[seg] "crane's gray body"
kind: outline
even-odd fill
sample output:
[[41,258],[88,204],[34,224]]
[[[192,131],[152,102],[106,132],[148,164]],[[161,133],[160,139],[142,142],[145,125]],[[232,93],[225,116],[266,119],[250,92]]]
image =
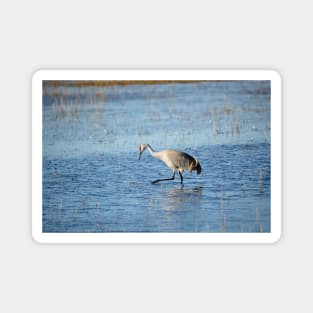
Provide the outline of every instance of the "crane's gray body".
[[[148,149],[148,150],[152,156],[161,160],[171,169],[172,169],[174,173],[173,178],[169,179],[163,179],[168,180],[174,179],[176,173],[178,172],[181,178],[181,183],[183,182],[183,178],[181,173],[185,171],[196,171],[198,176],[201,172],[201,166],[198,160],[194,157],[186,153],[181,151],[171,150],[165,150],[158,152],[154,151],[149,144],[141,144],[139,148],[140,152],[139,160],[144,150]],[[154,182],[162,181],[158,180]]]

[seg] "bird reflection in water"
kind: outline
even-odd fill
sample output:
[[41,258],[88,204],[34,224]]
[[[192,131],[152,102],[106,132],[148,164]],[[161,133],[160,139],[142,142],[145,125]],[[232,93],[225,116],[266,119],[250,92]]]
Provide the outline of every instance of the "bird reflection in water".
[[198,209],[201,205],[200,199],[202,195],[202,187],[185,188],[181,187],[182,188],[177,188],[169,190],[165,190],[162,195],[164,200],[163,204],[162,209],[166,211],[178,210],[183,211],[188,211],[192,209]]

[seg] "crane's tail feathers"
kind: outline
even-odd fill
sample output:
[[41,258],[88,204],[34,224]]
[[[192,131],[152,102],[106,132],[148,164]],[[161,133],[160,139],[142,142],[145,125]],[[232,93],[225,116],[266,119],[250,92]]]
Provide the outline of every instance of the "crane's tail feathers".
[[198,160],[196,159],[195,158],[196,163],[195,161],[195,165],[193,169],[194,170],[196,170],[198,176],[201,172],[201,166]]

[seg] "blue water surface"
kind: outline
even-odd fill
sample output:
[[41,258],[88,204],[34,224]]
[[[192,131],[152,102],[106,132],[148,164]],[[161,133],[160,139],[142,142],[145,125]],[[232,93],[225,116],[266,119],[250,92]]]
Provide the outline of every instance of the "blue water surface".
[[[234,82],[215,82],[179,84],[140,85],[105,87],[64,87],[44,86],[43,107],[43,232],[270,232],[270,189],[270,84],[266,81],[238,81]],[[151,184],[155,179],[172,177],[172,173],[163,162],[152,157],[146,149],[139,162],[139,143],[149,143],[155,150],[178,149],[193,155],[200,161],[202,169],[201,176],[185,172],[183,188],[178,175],[175,180]]]

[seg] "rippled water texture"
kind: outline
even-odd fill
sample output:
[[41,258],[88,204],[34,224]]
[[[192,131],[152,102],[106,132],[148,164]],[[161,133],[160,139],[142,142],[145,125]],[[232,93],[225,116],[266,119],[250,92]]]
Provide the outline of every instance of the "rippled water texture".
[[[270,81],[265,81],[176,83],[170,84],[82,87],[62,86],[44,83],[43,88],[43,232],[270,232]],[[152,157],[146,149],[139,162],[139,143],[149,143],[155,150],[172,149],[182,150],[197,157],[201,164],[202,172],[200,176],[184,172],[184,187],[181,187],[179,176],[174,180],[151,184],[155,179],[172,177],[172,173],[163,162]]]

